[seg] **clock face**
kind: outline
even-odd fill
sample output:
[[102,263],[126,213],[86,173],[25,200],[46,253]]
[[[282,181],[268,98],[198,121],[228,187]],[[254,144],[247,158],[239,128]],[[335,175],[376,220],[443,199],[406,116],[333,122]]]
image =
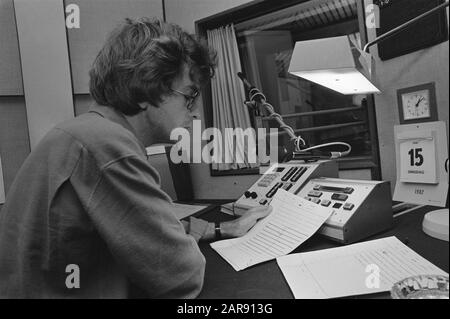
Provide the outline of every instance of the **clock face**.
[[427,118],[431,117],[430,104],[430,94],[429,90],[424,90],[408,93],[404,93],[402,96],[402,103],[404,119],[407,120],[420,119]]

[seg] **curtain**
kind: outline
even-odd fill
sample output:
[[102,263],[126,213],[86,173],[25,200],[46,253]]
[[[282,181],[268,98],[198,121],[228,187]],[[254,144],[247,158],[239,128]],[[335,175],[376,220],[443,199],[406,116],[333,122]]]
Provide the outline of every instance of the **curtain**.
[[[213,119],[213,127],[218,129],[222,135],[222,147],[215,142],[214,152],[220,152],[221,163],[212,163],[213,170],[225,170],[249,168],[258,166],[258,163],[249,163],[249,156],[248,158],[249,147],[244,141],[243,131],[250,133],[250,129],[254,134],[248,134],[244,137],[252,140],[254,146],[256,142],[256,137],[251,126],[250,116],[247,107],[243,104],[246,98],[243,85],[237,75],[241,70],[241,65],[234,27],[233,24],[216,29],[207,31],[208,42],[217,52],[218,63],[215,76],[211,81],[212,93]],[[231,161],[225,161],[225,159],[236,159]],[[233,130],[240,127],[242,130]],[[236,145],[233,148],[231,144]]]

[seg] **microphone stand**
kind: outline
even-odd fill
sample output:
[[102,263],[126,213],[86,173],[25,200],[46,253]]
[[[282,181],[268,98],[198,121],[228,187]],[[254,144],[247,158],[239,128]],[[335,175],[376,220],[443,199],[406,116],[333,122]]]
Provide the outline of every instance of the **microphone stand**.
[[[269,118],[277,121],[281,129],[283,129],[289,136],[292,143],[288,147],[283,149],[283,158],[281,162],[292,160],[301,160],[305,162],[315,162],[319,160],[334,159],[346,156],[350,153],[352,148],[348,143],[340,142],[332,142],[309,147],[301,136],[297,136],[293,128],[286,124],[280,114],[276,113],[272,105],[268,103],[264,94],[249,82],[241,72],[237,74],[244,84],[245,88],[249,93],[249,101],[244,102],[247,106],[255,110],[258,113],[263,106],[269,114]],[[325,154],[318,150],[321,148],[333,146],[338,146],[338,145],[347,147],[347,151],[333,151]]]
[[307,146],[305,141],[301,137],[296,135],[294,130],[284,122],[283,118],[280,114],[276,113],[272,105],[268,103],[264,94],[258,89],[249,82],[245,77],[241,71],[237,75],[242,81],[246,89],[249,94],[249,101],[246,101],[245,104],[253,109],[254,109],[255,115],[260,115],[260,111],[263,106],[268,113],[270,118],[276,120],[280,127],[282,129],[287,133],[290,139],[294,144],[294,148],[288,153],[300,152]]

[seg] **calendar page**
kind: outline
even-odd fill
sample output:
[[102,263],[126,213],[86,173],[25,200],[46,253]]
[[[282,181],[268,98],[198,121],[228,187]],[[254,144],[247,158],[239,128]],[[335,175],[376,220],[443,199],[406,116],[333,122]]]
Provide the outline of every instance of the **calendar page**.
[[441,207],[446,207],[448,190],[448,173],[446,169],[446,162],[448,159],[448,150],[447,127],[446,123],[442,121],[418,123],[403,125],[397,125],[394,127],[396,160],[396,168],[397,176],[396,185],[393,196],[394,201],[402,202],[420,205],[427,205]]
[[424,131],[422,132],[414,132],[414,136],[409,137],[403,136],[400,142],[400,181],[408,183],[436,184],[439,183],[436,168],[436,139],[430,131]]

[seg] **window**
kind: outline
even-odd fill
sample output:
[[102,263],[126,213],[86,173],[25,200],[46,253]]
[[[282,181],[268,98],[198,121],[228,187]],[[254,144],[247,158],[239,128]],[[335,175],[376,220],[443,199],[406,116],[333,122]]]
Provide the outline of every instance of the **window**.
[[[372,96],[346,96],[313,83],[291,75],[288,72],[291,54],[297,41],[348,35],[361,47],[366,36],[364,30],[360,30],[360,19],[358,19],[358,10],[363,10],[359,0],[314,0],[312,1],[292,1],[289,7],[272,10],[265,8],[266,12],[256,15],[258,8],[253,6],[253,18],[247,19],[244,12],[252,6],[237,7],[237,19],[226,23],[234,22],[242,67],[247,78],[265,94],[267,99],[282,116],[285,122],[289,125],[311,145],[340,141],[348,143],[353,147],[349,156],[340,160],[340,169],[372,168],[372,178],[379,178],[378,146]],[[277,127],[277,123],[263,114],[259,116],[253,115],[252,122],[256,126]],[[286,145],[289,141],[287,134],[280,133],[278,145]],[[216,21],[221,19],[215,16]]]

